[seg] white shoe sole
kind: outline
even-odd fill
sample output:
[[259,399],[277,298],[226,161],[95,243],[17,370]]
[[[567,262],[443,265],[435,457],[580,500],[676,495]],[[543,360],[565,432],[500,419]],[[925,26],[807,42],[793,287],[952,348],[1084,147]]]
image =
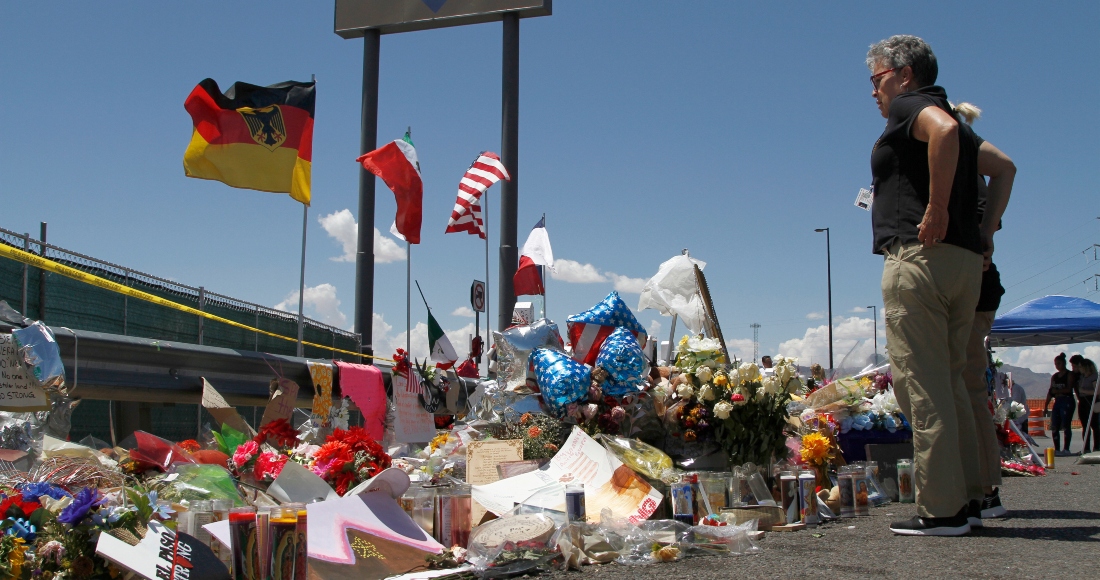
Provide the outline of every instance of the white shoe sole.
[[915,529],[890,528],[891,531],[898,535],[915,536],[960,536],[965,535],[971,532],[971,525],[968,523],[963,526],[957,527],[937,527],[919,530]]
[[990,519],[1004,517],[1008,513],[1006,508],[1002,505],[982,510],[981,515],[983,519]]
[[972,517],[968,517],[968,523],[971,528],[980,528],[984,527],[981,518]]

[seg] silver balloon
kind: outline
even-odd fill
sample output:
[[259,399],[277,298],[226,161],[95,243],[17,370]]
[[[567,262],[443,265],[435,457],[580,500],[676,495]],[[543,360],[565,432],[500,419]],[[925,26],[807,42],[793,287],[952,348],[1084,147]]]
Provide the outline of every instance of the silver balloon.
[[547,319],[539,319],[528,325],[515,326],[502,332],[493,332],[497,361],[497,381],[502,391],[531,393],[527,387],[528,371],[528,360],[532,351],[537,348],[547,348],[562,351],[563,345],[557,325]]

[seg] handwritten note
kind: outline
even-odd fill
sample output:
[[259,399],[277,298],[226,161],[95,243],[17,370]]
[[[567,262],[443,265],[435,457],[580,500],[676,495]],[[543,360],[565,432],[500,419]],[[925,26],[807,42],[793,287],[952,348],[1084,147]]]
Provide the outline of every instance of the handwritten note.
[[11,334],[0,334],[0,410],[9,411],[23,411],[50,410],[50,403],[47,393],[31,381],[25,369],[19,362],[17,351],[13,343]]
[[433,415],[423,409],[417,398],[417,394],[407,389],[407,378],[400,375],[394,375],[392,379],[392,388],[395,400],[396,412],[394,428],[396,442],[412,442],[425,443],[435,437],[435,428]]
[[[472,485],[482,485],[492,483],[501,479],[497,467],[502,462],[518,461],[523,459],[523,442],[521,438],[512,440],[498,440],[472,441],[467,444],[466,455],[467,461],[466,482]],[[486,510],[481,504],[475,501],[471,508],[471,521],[476,525],[481,522]]]

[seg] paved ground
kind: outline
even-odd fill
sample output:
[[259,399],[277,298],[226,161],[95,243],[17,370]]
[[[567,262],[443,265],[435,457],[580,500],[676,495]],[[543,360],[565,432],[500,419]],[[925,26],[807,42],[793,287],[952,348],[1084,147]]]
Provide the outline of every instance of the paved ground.
[[1073,465],[1073,459],[1058,457],[1055,469],[1042,478],[1007,477],[1000,493],[1010,516],[996,520],[987,520],[985,528],[963,538],[902,537],[891,534],[887,529],[890,521],[915,516],[913,504],[894,504],[872,509],[872,517],[832,523],[794,533],[768,533],[759,544],[763,551],[757,555],[736,557],[697,557],[670,564],[630,567],[617,565],[589,566],[580,572],[556,573],[551,577],[561,579],[593,575],[609,579],[635,580],[685,578],[704,580],[737,577],[848,579],[861,578],[1100,578],[1100,465]]

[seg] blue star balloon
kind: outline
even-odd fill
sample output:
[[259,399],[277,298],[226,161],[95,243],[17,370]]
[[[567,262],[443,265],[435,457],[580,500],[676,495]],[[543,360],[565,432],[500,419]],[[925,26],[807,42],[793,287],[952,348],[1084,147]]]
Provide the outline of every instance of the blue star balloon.
[[589,310],[572,316],[567,319],[567,331],[574,350],[574,359],[587,364],[594,364],[602,343],[616,328],[623,327],[635,336],[644,333],[644,329],[617,293],[613,291],[602,301]]
[[644,386],[644,378],[649,365],[637,340],[632,333],[621,327],[615,330],[603,343],[596,361],[596,366],[602,368],[608,372],[609,376],[603,387],[603,393],[613,396],[619,397],[642,390]]
[[553,415],[560,418],[565,415],[567,405],[581,400],[587,397],[591,381],[591,369],[574,360],[563,352],[546,348],[536,348],[530,356],[530,364],[534,368],[543,400]]

